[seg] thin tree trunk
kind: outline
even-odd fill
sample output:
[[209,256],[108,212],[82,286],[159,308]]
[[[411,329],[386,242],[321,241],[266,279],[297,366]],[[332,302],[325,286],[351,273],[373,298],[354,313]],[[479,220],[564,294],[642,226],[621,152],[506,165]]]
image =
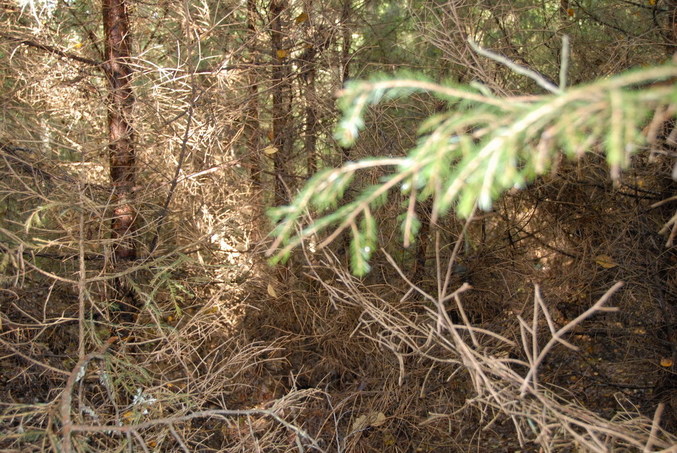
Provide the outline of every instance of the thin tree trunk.
[[342,68],[341,79],[342,86],[350,78],[350,61],[352,57],[351,53],[352,39],[352,30],[348,22],[352,13],[352,0],[344,0],[343,2],[341,16],[342,37],[341,58],[341,64]]
[[666,38],[666,50],[668,57],[672,57],[677,51],[677,0],[669,0],[666,5],[667,9],[667,14],[668,18]]
[[[343,0],[341,16],[342,37],[341,50],[341,86],[343,87],[348,79],[350,78],[350,63],[352,56],[351,52],[352,40],[352,31],[348,22],[352,12],[352,0]],[[342,158],[344,163],[351,160],[350,152],[350,148],[346,147],[341,147],[342,153]]]
[[272,101],[273,145],[277,150],[273,155],[275,184],[274,185],[274,202],[277,206],[285,204],[288,200],[285,184],[286,174],[286,163],[288,159],[291,142],[288,122],[291,104],[287,57],[282,29],[282,14],[286,6],[285,0],[272,0],[270,4],[271,26],[271,42],[272,46],[271,53],[273,64],[271,79],[272,83]]
[[108,103],[108,141],[111,183],[113,190],[113,202],[112,237],[115,241],[114,256],[118,259],[136,259],[137,249],[133,237],[135,230],[136,212],[134,204],[134,190],[136,182],[136,170],[134,140],[134,135],[131,122],[134,99],[131,84],[132,69],[129,64],[131,41],[129,30],[129,21],[125,0],[102,0],[102,7],[106,61],[103,66],[110,88]]
[[[252,181],[256,189],[261,189],[260,137],[261,133],[259,115],[258,93],[259,89],[257,80],[258,76],[255,71],[254,64],[248,74],[248,84],[249,97],[246,109],[245,132],[247,147],[248,158],[250,165],[250,172]],[[247,25],[250,53],[250,57],[253,61],[256,54],[256,29],[255,25],[256,17],[256,0],[247,0]]]
[[[352,0],[343,0],[341,16],[341,25],[342,29],[341,40],[341,86],[343,87],[350,76],[350,61],[352,57],[351,51],[352,43],[352,31],[349,22],[352,10]],[[341,260],[350,255],[350,235],[344,231],[341,236],[337,255]],[[341,146],[341,152],[342,164],[351,160],[351,149],[348,147]],[[343,202],[347,204],[353,199],[352,192],[348,189]]]
[[416,202],[416,214],[421,224],[416,241],[416,246],[415,259],[413,268],[414,268],[411,279],[415,283],[419,283],[424,279],[427,260],[427,253],[430,234],[430,217],[432,210],[432,202],[428,200],[424,202]]
[[[310,177],[317,171],[317,157],[316,153],[317,133],[317,95],[315,81],[315,61],[310,59],[306,61],[302,60],[302,78],[305,82],[305,88],[304,92],[306,108],[305,109],[305,126],[304,149],[307,160],[307,176]],[[315,55],[313,52],[312,56],[313,60]]]
[[560,0],[559,15],[561,20],[563,21],[567,21],[570,17],[569,15],[570,11],[570,4],[569,0]]

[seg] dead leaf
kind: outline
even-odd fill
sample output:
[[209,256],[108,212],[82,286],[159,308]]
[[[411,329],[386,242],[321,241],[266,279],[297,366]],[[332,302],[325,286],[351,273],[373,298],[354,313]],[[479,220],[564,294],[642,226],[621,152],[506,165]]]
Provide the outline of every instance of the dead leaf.
[[295,19],[295,23],[297,24],[305,22],[310,18],[306,12],[302,12],[302,13],[298,15]]
[[613,258],[607,255],[598,255],[595,259],[595,263],[601,267],[605,268],[606,269],[610,269],[618,266],[618,264],[614,262]]
[[278,297],[276,292],[273,286],[269,283],[267,287],[267,292],[271,297],[276,298]]
[[360,416],[354,420],[351,431],[361,431],[370,427],[375,427],[382,426],[386,420],[386,416],[381,412],[377,412],[373,411],[365,415]]
[[367,424],[366,420],[367,416],[363,415],[361,416],[360,416],[354,420],[351,428],[351,432],[360,431],[364,430],[368,425]]
[[275,146],[271,145],[269,145],[263,149],[264,154],[268,155],[272,155],[278,152],[278,150]]
[[375,416],[371,423],[371,426],[375,427],[382,426],[386,421],[386,417],[384,413],[380,412],[377,412]]

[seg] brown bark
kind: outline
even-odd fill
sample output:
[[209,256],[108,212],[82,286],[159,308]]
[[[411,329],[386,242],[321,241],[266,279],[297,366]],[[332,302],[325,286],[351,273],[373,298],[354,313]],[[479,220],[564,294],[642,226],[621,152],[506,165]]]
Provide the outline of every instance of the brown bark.
[[[248,160],[250,164],[250,172],[252,181],[257,190],[261,188],[261,176],[260,143],[261,132],[259,119],[258,90],[258,76],[253,66],[248,75],[249,91],[249,97],[246,109],[245,132]],[[255,44],[256,40],[256,30],[255,26],[256,16],[256,0],[247,0],[247,21],[248,37],[250,41],[250,53],[252,57],[256,54]]]
[[341,58],[342,71],[341,78],[341,83],[343,86],[350,76],[350,62],[352,57],[351,53],[352,39],[352,30],[350,25],[348,22],[352,13],[352,0],[344,0],[343,2],[341,16],[342,37]]
[[421,224],[416,242],[416,246],[414,268],[411,279],[414,283],[418,283],[422,281],[425,275],[427,259],[427,253],[430,234],[430,217],[432,210],[432,202],[428,200],[424,202],[417,202],[415,210],[416,214]]
[[[311,177],[317,170],[316,144],[317,138],[317,109],[316,111],[317,96],[315,84],[315,69],[313,65],[308,71],[306,75],[305,99],[306,103],[304,149],[307,159],[307,176]],[[314,62],[309,62],[309,64],[314,65]]]
[[271,78],[272,86],[272,106],[273,146],[278,150],[273,155],[275,184],[274,195],[274,203],[278,206],[288,203],[288,198],[285,183],[287,169],[286,164],[290,154],[291,144],[291,136],[288,123],[291,107],[291,94],[289,78],[289,69],[284,41],[284,35],[282,29],[282,14],[286,7],[286,0],[272,0],[270,4],[271,28],[271,42],[272,46],[271,53],[273,64]]
[[[349,24],[350,17],[352,13],[352,0],[344,0],[343,2],[341,16],[342,37],[341,50],[341,65],[342,69],[341,76],[341,86],[343,87],[348,79],[350,78],[350,62],[352,58],[351,48],[352,46],[352,33],[351,24]],[[345,147],[341,147],[343,163],[351,161],[350,148]]]
[[114,241],[114,256],[119,259],[135,259],[137,254],[135,242],[132,237],[135,231],[136,212],[134,205],[134,190],[136,174],[134,135],[131,122],[134,99],[131,83],[132,70],[129,63],[131,43],[129,28],[129,20],[125,0],[102,0],[102,10],[104,30],[105,54],[104,72],[109,83],[108,114],[108,142],[111,184],[113,189],[113,202],[112,237]]
[[[341,36],[342,40],[341,45],[341,86],[343,87],[350,76],[350,63],[352,56],[351,52],[352,42],[352,32],[349,21],[352,11],[352,0],[343,0],[341,16],[341,23],[342,31]],[[342,234],[337,252],[337,256],[342,259],[349,255],[350,245],[350,236],[345,232]],[[341,146],[341,156],[343,164],[351,160],[351,148]],[[352,201],[352,192],[347,190],[344,200],[346,204]]]
[[673,56],[677,50],[677,0],[669,0],[667,3],[668,16],[666,44],[666,50],[669,57],[673,57]]
[[570,3],[569,0],[560,0],[560,6],[559,11],[560,19],[564,20],[568,20],[569,18]]

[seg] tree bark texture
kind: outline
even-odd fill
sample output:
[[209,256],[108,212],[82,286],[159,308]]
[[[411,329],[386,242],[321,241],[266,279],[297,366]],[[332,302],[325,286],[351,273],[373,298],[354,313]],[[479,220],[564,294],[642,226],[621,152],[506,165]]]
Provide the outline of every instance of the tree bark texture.
[[102,7],[105,47],[105,60],[103,69],[109,84],[108,109],[108,143],[111,183],[113,190],[113,204],[112,237],[114,241],[114,256],[119,259],[136,259],[137,250],[133,236],[135,230],[136,212],[134,204],[134,189],[136,182],[136,170],[134,140],[134,135],[131,122],[134,99],[131,83],[132,70],[129,63],[131,43],[131,37],[129,31],[129,19],[126,6],[126,0],[102,0]]
[[[341,20],[342,33],[341,52],[341,88],[343,88],[350,77],[350,64],[352,57],[351,46],[352,48],[352,24],[348,23],[352,14],[352,0],[344,0],[342,5]],[[350,147],[341,147],[342,155],[342,164],[351,160],[350,151]]]
[[667,26],[667,30],[666,49],[668,57],[672,57],[677,51],[677,0],[669,0],[666,5],[668,17]]
[[[261,132],[259,117],[259,107],[258,100],[259,92],[257,80],[259,76],[252,65],[252,69],[249,72],[248,78],[249,88],[249,98],[247,102],[245,125],[245,134],[247,146],[248,159],[251,167],[250,171],[252,182],[257,190],[261,188],[260,136]],[[250,43],[250,49],[252,61],[256,53],[256,29],[255,24],[257,12],[255,0],[247,0],[247,32]]]
[[317,95],[315,83],[315,73],[314,62],[308,62],[311,66],[306,75],[305,96],[306,105],[305,120],[305,127],[304,148],[307,160],[307,176],[309,178],[315,174],[317,170],[316,144],[317,140]]
[[559,11],[560,19],[563,21],[567,21],[569,18],[570,7],[570,3],[569,0],[560,0],[560,6]]
[[304,143],[304,151],[307,161],[307,177],[309,178],[316,173],[317,167],[316,145],[317,141],[317,127],[318,119],[317,108],[318,100],[315,81],[316,69],[316,59],[318,52],[326,46],[322,43],[321,47],[314,45],[305,50],[298,60],[299,68],[299,78],[305,102],[305,120]]
[[274,204],[278,206],[288,203],[288,198],[284,182],[287,172],[286,164],[291,150],[291,136],[288,122],[291,110],[291,89],[289,79],[289,69],[282,28],[282,14],[286,7],[286,2],[282,0],[272,0],[270,4],[272,57],[273,63],[271,78],[272,86],[272,112],[273,146],[278,150],[273,154],[274,174],[275,179]]
[[424,280],[427,258],[428,245],[430,236],[430,218],[432,211],[432,202],[429,200],[420,203],[416,203],[416,215],[421,223],[416,244],[415,261],[413,266],[414,270],[411,278],[414,283],[419,283]]

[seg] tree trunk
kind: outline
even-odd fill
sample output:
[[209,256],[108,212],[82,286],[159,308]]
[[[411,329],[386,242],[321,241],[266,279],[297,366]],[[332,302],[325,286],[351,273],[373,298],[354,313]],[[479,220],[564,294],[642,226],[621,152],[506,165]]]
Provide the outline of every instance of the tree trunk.
[[427,253],[430,234],[430,218],[432,211],[432,200],[428,200],[424,202],[417,202],[415,208],[416,214],[421,224],[416,241],[416,247],[412,277],[412,282],[419,283],[423,281],[425,274],[427,259]]
[[341,16],[342,37],[341,52],[341,85],[343,86],[350,76],[350,61],[352,57],[351,51],[352,43],[352,32],[351,24],[348,23],[352,14],[352,0],[344,0],[343,2]]
[[314,175],[317,170],[317,158],[316,154],[317,132],[317,103],[318,101],[315,80],[316,69],[315,68],[315,52],[308,52],[304,56],[308,59],[301,58],[301,78],[305,83],[304,91],[305,103],[305,125],[304,150],[307,160],[307,174],[308,178]]
[[[350,17],[352,13],[352,0],[344,0],[342,5],[341,20],[342,33],[341,54],[341,87],[344,87],[346,82],[350,77],[350,62],[352,58],[351,48],[352,46],[352,33],[351,24],[349,24]],[[346,147],[341,147],[343,163],[351,161],[350,148]]]
[[[252,65],[252,67],[248,73],[248,82],[249,98],[247,102],[245,126],[245,134],[247,146],[248,160],[250,164],[250,171],[252,182],[258,191],[261,187],[260,135],[261,135],[259,116],[258,93],[258,75],[255,70],[256,65]],[[256,29],[255,25],[256,17],[256,0],[247,0],[247,25],[250,53],[250,57],[254,62],[256,53]]]
[[288,75],[289,71],[287,50],[284,46],[284,36],[282,30],[282,14],[286,6],[285,0],[272,0],[270,4],[271,26],[271,42],[272,46],[271,53],[273,64],[271,79],[272,85],[272,119],[273,145],[277,150],[273,155],[275,185],[274,194],[274,204],[278,206],[288,203],[288,198],[285,183],[287,169],[286,162],[289,157],[291,145],[291,137],[288,123],[291,105],[290,83]]
[[125,0],[102,0],[105,49],[105,61],[103,68],[110,87],[108,102],[108,141],[111,183],[113,190],[113,202],[112,237],[114,241],[114,258],[125,260],[136,259],[137,249],[133,236],[135,231],[136,212],[134,204],[134,196],[136,173],[134,135],[131,123],[134,100],[131,84],[132,69],[129,64],[131,41],[129,30],[129,21]]
[[677,0],[669,0],[666,5],[667,11],[668,20],[666,26],[667,30],[666,37],[666,50],[668,57],[672,57],[677,51]]
[[[341,38],[341,71],[340,75],[341,79],[341,87],[344,87],[346,82],[350,76],[350,63],[352,56],[351,48],[352,46],[352,33],[351,24],[348,23],[352,12],[352,0],[343,0],[341,16],[341,25],[342,29]],[[345,259],[345,257],[350,255],[350,236],[345,230],[341,236],[337,252],[337,256],[341,259]],[[348,163],[351,159],[351,151],[350,147],[341,146],[341,154],[342,164]],[[352,192],[348,190],[344,198],[344,203],[348,203],[353,200]]]
[[570,4],[569,0],[560,0],[559,14],[560,18],[562,21],[566,21],[570,18],[569,13],[570,15]]

